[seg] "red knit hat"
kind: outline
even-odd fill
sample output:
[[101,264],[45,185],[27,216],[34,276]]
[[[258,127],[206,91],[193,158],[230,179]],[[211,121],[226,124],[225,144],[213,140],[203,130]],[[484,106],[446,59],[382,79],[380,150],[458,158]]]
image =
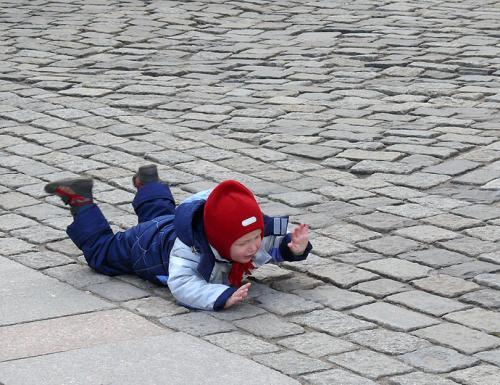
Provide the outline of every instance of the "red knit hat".
[[222,257],[230,260],[230,249],[232,244],[238,239],[244,235],[260,228],[262,237],[264,233],[264,226],[263,215],[259,206],[252,192],[242,184],[234,180],[228,180],[218,184],[210,194],[205,204],[204,213],[204,228],[209,244],[217,250]]

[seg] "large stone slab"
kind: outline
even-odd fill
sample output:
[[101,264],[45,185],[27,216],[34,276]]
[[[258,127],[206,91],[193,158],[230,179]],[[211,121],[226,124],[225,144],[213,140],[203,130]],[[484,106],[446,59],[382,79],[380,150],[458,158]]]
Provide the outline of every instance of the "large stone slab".
[[167,334],[120,342],[15,361],[11,361],[0,364],[0,382],[11,385],[54,385],[67,384],[90,385],[100,384],[117,385],[154,385],[166,383],[178,385],[191,385],[196,384],[213,385],[239,383],[250,385],[298,385],[298,382],[277,372],[238,355],[223,350],[199,339],[182,333],[169,333]]
[[0,258],[0,293],[2,293],[2,306],[0,306],[0,326],[32,321],[112,308],[114,305],[99,299],[87,293],[79,291],[68,285],[48,276],[5,258]]
[[19,324],[4,327],[0,327],[0,339],[2,343],[2,349],[0,349],[0,361],[12,360],[87,347],[147,336],[163,334],[170,331],[154,324],[141,317],[122,309],[103,311]]

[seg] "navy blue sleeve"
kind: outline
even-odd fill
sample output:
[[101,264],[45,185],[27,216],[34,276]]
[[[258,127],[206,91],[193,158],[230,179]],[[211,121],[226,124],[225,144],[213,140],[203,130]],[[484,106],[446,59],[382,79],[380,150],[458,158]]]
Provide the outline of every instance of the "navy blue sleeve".
[[213,310],[215,311],[219,311],[223,309],[227,301],[237,289],[233,287],[230,287],[226,290],[218,297],[213,306]]
[[291,242],[291,235],[289,232],[282,240],[279,247],[280,253],[284,261],[292,261],[290,262],[305,260],[312,249],[312,245],[309,241],[308,244],[303,254],[299,255],[294,255],[288,246],[288,243]]

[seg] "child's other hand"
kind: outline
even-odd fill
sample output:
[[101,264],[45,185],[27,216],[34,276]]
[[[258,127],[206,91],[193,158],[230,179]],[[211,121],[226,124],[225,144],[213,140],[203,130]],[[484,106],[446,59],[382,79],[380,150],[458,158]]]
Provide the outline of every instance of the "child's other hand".
[[243,285],[234,292],[231,297],[227,300],[224,308],[226,309],[231,307],[242,302],[248,295],[248,291],[251,284],[252,283],[248,283],[244,285]]
[[288,243],[288,246],[292,253],[296,255],[300,255],[304,253],[309,241],[309,226],[305,224],[300,224],[299,226],[295,227],[291,234],[291,242]]

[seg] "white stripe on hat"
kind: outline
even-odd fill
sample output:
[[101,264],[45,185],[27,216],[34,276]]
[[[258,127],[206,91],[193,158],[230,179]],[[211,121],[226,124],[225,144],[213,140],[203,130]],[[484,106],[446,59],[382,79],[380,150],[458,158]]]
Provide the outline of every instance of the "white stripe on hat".
[[257,220],[255,216],[253,216],[246,219],[241,222],[242,226],[246,227],[256,222]]

